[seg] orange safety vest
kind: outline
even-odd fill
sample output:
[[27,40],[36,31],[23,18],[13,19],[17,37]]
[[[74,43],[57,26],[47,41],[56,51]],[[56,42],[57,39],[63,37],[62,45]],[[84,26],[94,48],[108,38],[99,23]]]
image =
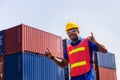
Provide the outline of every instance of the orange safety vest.
[[89,50],[88,39],[86,38],[82,40],[78,45],[74,46],[70,45],[67,47],[67,51],[69,59],[71,69],[70,73],[72,78],[73,77],[78,76],[86,73],[90,71],[91,66],[90,61],[90,54]]

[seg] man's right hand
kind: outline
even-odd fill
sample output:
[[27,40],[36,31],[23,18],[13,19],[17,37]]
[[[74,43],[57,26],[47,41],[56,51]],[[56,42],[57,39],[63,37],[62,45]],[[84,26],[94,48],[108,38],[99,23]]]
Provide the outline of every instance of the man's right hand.
[[51,59],[52,58],[53,58],[51,51],[47,48],[47,51],[45,52],[45,56]]
[[57,57],[54,57],[49,49],[47,47],[47,51],[45,52],[45,56],[55,61],[55,63],[61,67],[65,67],[68,63],[68,60],[64,59],[61,60],[63,61],[59,61],[55,58]]

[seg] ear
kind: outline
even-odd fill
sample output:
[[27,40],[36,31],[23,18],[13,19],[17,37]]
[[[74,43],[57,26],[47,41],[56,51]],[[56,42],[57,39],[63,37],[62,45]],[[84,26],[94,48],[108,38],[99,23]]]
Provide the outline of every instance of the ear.
[[78,34],[80,34],[80,31],[78,29]]

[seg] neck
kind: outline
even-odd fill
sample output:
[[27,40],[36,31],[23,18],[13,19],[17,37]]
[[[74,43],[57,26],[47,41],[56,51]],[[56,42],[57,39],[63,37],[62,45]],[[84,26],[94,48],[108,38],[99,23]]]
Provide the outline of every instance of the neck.
[[77,39],[75,40],[74,40],[71,42],[75,43],[79,40]]

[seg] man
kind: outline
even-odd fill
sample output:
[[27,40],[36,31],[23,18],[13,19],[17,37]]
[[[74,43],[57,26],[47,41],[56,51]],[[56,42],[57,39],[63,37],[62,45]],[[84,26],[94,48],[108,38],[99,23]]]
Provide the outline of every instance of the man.
[[96,51],[103,52],[101,53],[106,53],[107,51],[107,49],[103,46],[105,45],[103,45],[96,41],[96,40],[92,32],[91,31],[91,36],[90,36],[86,38],[82,38],[78,35],[80,34],[79,27],[76,23],[72,22],[68,22],[66,25],[66,30],[67,34],[71,40],[71,42],[69,46],[67,48],[67,53],[64,55],[65,57],[61,62],[57,60],[54,56],[52,56],[51,52],[48,48],[47,50],[49,51],[46,52],[46,56],[55,61],[57,65],[62,66],[60,67],[65,67],[69,62],[70,64],[70,65],[71,71],[70,69],[71,80],[94,80],[94,70],[92,62],[92,56],[93,56],[92,54],[93,50]]

